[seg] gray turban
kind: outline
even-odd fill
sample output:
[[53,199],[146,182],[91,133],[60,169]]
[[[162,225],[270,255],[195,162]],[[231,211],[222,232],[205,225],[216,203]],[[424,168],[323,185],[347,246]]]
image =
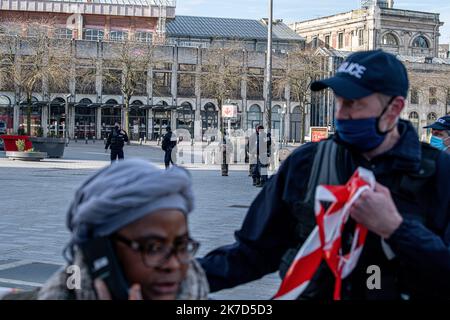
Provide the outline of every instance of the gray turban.
[[67,223],[68,227],[72,232],[72,239],[69,245],[78,244],[90,239],[109,235],[148,214],[161,209],[177,209],[187,214],[193,210],[193,196],[191,186],[191,178],[188,171],[179,167],[173,167],[167,170],[160,169],[144,160],[130,159],[114,164],[103,169],[83,183],[77,191],[68,212]]

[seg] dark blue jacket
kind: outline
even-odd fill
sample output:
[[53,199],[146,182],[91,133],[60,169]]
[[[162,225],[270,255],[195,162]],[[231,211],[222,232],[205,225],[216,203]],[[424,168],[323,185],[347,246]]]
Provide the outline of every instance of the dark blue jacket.
[[111,150],[122,150],[124,146],[124,143],[129,141],[129,139],[126,132],[120,128],[114,127],[108,136],[107,141],[105,147],[105,149],[111,148]]
[[[366,271],[369,265],[380,265],[382,276],[394,278],[404,275],[409,275],[414,287],[420,290],[413,292],[413,297],[425,297],[429,296],[450,297],[450,156],[441,152],[436,161],[436,173],[430,177],[429,186],[423,197],[431,200],[425,208],[403,194],[393,194],[393,199],[404,220],[402,224],[386,242],[390,245],[396,256],[395,263],[388,263],[381,249],[381,238],[369,231],[365,247],[355,270],[343,284],[343,290],[350,290],[346,297],[360,299],[381,298],[397,298],[404,292],[391,281],[380,291],[366,293],[366,281],[369,276]],[[299,247],[296,225],[298,221],[294,217],[295,206],[305,193],[312,161],[317,147],[317,143],[309,143],[297,149],[282,165],[277,174],[273,176],[253,202],[241,227],[235,234],[236,242],[213,251],[203,258],[199,260],[206,272],[212,292],[252,281],[260,278],[279,269],[282,258],[287,250]],[[363,166],[373,171],[378,181],[382,183],[384,178],[394,172],[406,173],[417,172],[420,166],[422,148],[415,130],[409,122],[402,120],[399,124],[400,139],[393,149],[368,161],[356,153],[349,152],[347,179],[349,178],[357,166]],[[420,215],[427,217],[427,227],[417,217],[418,210]],[[326,283],[330,288],[330,298],[333,284]],[[273,288],[275,294],[278,288]]]

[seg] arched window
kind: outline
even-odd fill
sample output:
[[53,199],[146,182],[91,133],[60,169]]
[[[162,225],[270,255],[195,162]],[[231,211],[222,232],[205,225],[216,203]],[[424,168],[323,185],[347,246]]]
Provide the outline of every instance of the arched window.
[[429,44],[427,39],[426,38],[422,36],[419,36],[415,38],[413,42],[413,47],[418,48],[429,48]]
[[91,100],[87,98],[84,98],[80,100],[78,104],[88,106],[93,103],[92,102]]
[[164,108],[168,106],[168,103],[167,102],[162,100],[163,101],[158,102],[157,105],[158,106],[160,106]]
[[291,116],[290,131],[290,140],[297,142],[300,142],[301,138],[301,111],[299,106],[298,106],[293,109]]
[[409,115],[409,120],[412,124],[413,126],[416,130],[416,132],[418,132],[419,126],[419,116],[417,112],[411,112]]
[[193,137],[194,131],[194,114],[192,106],[189,102],[183,102],[177,112],[177,129],[184,129],[188,130],[191,136],[192,137]]
[[109,99],[109,101],[108,99],[104,105],[107,107],[114,107],[118,106],[118,102],[114,99]]
[[13,127],[13,109],[11,105],[11,101],[9,97],[5,95],[0,95],[0,134],[5,134],[7,130],[8,129]]
[[75,125],[74,132],[77,139],[96,139],[96,109],[90,105],[92,105],[92,101],[87,98],[82,98],[79,102],[75,104]]
[[281,117],[281,107],[277,105],[273,107],[272,106],[271,119],[272,125],[272,129],[276,130],[280,130],[280,126],[281,122],[280,123]]
[[398,46],[399,44],[399,42],[397,38],[394,34],[390,33],[386,33],[382,38],[382,44],[385,45],[394,46]]
[[204,107],[205,111],[201,110],[202,122],[202,128],[203,136],[207,139],[217,138],[218,118],[218,113],[214,104],[210,103],[207,103]]
[[162,137],[166,132],[166,128],[171,126],[171,114],[168,103],[162,99],[161,101],[157,103],[156,107],[153,108],[153,120],[152,129],[153,127],[152,135],[152,139],[157,139]]
[[64,106],[65,103],[65,99],[60,97],[56,97],[56,98],[52,100],[51,105],[54,106]]
[[5,107],[9,107],[11,105],[11,101],[9,97],[5,95],[0,95],[0,106]]
[[[131,117],[138,117],[144,115],[145,115],[145,110],[140,107],[144,105],[143,104],[140,100],[135,100],[130,104],[129,115]],[[132,121],[130,121],[130,125],[132,125]]]
[[49,117],[49,121],[50,125],[48,130],[50,134],[53,133],[58,136],[63,136],[64,132],[64,126],[66,123],[66,116],[65,103],[66,103],[65,99],[60,97],[56,97],[56,98],[52,100],[50,104]]
[[109,99],[107,102],[102,105],[101,116],[102,131],[101,132],[102,138],[103,138],[107,137],[116,122],[121,123],[121,109],[120,109],[117,101],[113,99]]
[[250,130],[254,130],[256,127],[256,125],[262,124],[263,119],[261,110],[260,106],[255,104],[251,106],[248,112],[247,121],[247,128]]
[[129,129],[128,127],[129,136],[134,140],[143,139],[146,135],[146,110],[142,108],[143,104],[140,100],[135,100],[131,103],[128,114],[129,121]]

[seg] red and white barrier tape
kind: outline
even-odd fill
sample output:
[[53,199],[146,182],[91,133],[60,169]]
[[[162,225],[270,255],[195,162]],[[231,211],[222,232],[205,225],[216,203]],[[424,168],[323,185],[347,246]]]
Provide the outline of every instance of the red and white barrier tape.
[[[364,191],[375,188],[375,178],[372,172],[363,168],[358,168],[346,184],[342,186],[334,186],[322,185],[317,187],[315,197],[315,212],[317,225],[297,254],[286,275],[274,299],[286,300],[297,299],[307,287],[318,268],[322,260],[325,260],[335,277],[334,300],[340,300],[341,284],[342,280],[352,272],[357,263],[365,242],[367,229],[358,223],[355,228],[351,249],[346,255],[342,254],[341,238],[344,227],[348,220],[350,207],[360,196]],[[332,203],[326,211],[321,202]]]

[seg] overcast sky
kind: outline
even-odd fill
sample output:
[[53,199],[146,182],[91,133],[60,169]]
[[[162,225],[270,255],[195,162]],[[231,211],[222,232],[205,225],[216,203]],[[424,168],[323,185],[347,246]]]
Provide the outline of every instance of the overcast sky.
[[[267,16],[269,0],[177,0],[177,15],[189,15],[219,17],[240,18],[258,19]],[[347,11],[360,7],[360,0],[274,0],[274,18],[282,19],[286,22],[291,22],[305,20]],[[395,0],[394,8],[408,9],[412,10],[429,12],[440,13],[440,19],[445,23],[441,30],[441,38],[440,43],[450,43],[450,0]]]

